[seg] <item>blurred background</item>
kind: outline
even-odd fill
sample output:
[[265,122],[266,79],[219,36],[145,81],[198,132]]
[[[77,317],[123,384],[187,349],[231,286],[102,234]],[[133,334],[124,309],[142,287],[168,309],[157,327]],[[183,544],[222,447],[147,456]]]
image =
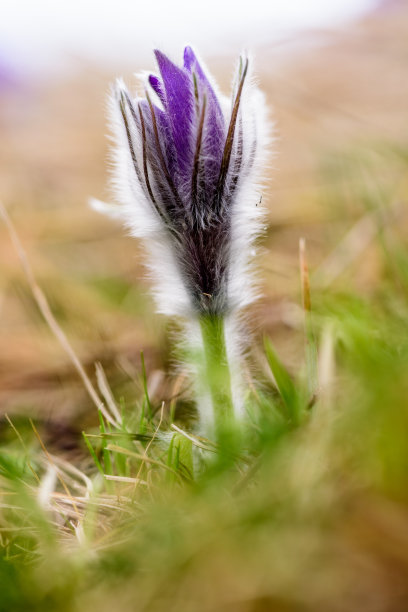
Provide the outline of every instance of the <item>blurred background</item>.
[[[91,376],[95,360],[101,362],[117,396],[138,397],[140,386],[140,350],[145,352],[150,391],[160,399],[170,393],[169,322],[155,313],[143,265],[143,250],[120,226],[90,210],[86,202],[90,196],[109,201],[106,95],[115,76],[123,76],[129,85],[135,84],[133,73],[143,69],[155,70],[152,49],[158,47],[180,62],[184,43],[192,43],[200,52],[224,93],[228,94],[236,58],[244,46],[255,54],[257,78],[267,97],[275,127],[274,151],[267,169],[263,199],[268,211],[268,227],[258,259],[263,298],[247,312],[256,345],[263,332],[269,332],[289,368],[296,368],[302,358],[303,334],[299,317],[300,295],[298,238],[306,237],[313,296],[346,289],[373,299],[390,272],[389,252],[405,244],[408,230],[407,196],[408,122],[408,3],[402,0],[352,0],[272,2],[253,0],[249,3],[207,1],[202,7],[183,0],[171,3],[118,0],[114,3],[91,0],[57,2],[18,0],[3,8],[0,32],[0,198],[10,213],[37,277],[58,320]],[[37,310],[4,224],[0,223],[0,412],[29,414],[57,427],[81,429],[95,413],[69,361]]]

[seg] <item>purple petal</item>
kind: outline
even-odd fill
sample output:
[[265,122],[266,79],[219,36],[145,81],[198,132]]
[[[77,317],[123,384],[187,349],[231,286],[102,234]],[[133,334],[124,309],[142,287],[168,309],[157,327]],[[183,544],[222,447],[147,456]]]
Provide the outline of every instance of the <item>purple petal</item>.
[[165,92],[165,99],[163,103],[166,109],[168,116],[173,138],[174,146],[177,156],[178,166],[181,180],[186,180],[191,173],[191,169],[193,161],[193,155],[191,143],[192,137],[192,123],[194,115],[194,109],[191,79],[187,71],[178,67],[159,51],[155,49],[155,54],[161,74]]
[[152,74],[150,74],[148,79],[150,85],[157,95],[164,107],[165,103],[165,93],[163,89],[162,83],[158,77]]
[[184,51],[184,65],[185,69],[192,73],[195,73],[198,79],[199,90],[207,96],[207,109],[206,132],[203,150],[206,160],[205,165],[207,178],[210,182],[217,178],[222,159],[226,130],[224,117],[217,97],[211,85],[197,59],[191,47],[186,47]]
[[184,66],[190,73],[194,62],[198,61],[197,60],[196,57],[191,47],[190,46],[186,46],[184,50]]

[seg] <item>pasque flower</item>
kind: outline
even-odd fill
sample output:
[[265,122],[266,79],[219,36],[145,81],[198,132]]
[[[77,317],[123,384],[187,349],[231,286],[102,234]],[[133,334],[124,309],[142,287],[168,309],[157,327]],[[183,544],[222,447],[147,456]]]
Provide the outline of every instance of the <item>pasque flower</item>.
[[[111,100],[116,144],[114,155],[114,181],[122,206],[117,209],[135,236],[143,237],[150,256],[148,262],[154,273],[156,297],[161,311],[200,320],[207,360],[217,363],[217,371],[228,377],[226,387],[230,386],[223,322],[253,298],[251,274],[248,269],[252,243],[258,229],[260,216],[259,195],[255,192],[254,181],[264,147],[265,131],[262,95],[250,84],[248,56],[240,58],[234,82],[231,101],[221,96],[192,49],[185,47],[183,67],[176,65],[160,51],[155,51],[159,74],[143,75],[145,89],[143,97],[132,96],[121,80],[117,83]],[[213,403],[231,408],[230,392],[225,393],[212,389]]]

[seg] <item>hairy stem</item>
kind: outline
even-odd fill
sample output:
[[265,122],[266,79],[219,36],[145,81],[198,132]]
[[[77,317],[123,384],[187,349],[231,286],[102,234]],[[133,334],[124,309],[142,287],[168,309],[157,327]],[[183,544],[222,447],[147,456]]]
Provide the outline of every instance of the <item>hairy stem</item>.
[[203,315],[200,319],[201,332],[203,341],[205,362],[205,372],[206,382],[210,392],[212,404],[216,436],[219,442],[233,428],[234,418],[234,414],[231,390],[231,378],[227,354],[225,338],[224,321],[223,317],[215,315]]

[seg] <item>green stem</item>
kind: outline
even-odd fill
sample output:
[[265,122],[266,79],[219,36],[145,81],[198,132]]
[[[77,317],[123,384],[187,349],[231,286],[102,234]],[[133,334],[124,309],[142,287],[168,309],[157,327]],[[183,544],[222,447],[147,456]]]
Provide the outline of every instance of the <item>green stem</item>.
[[205,378],[210,392],[214,416],[215,430],[216,435],[219,441],[233,426],[234,413],[231,390],[231,378],[226,347],[224,325],[224,320],[221,316],[213,315],[205,315],[200,318],[200,323],[204,349],[205,365]]

